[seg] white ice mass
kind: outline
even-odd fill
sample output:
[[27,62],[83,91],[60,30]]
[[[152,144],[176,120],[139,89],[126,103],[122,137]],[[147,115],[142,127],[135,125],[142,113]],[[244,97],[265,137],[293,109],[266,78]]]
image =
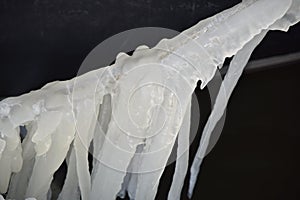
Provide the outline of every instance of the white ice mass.
[[[201,163],[205,155],[211,133],[224,111],[231,93],[256,46],[260,43],[269,30],[286,30],[300,20],[300,0],[244,0],[242,3],[200,22],[172,39],[164,39],[151,49],[142,45],[130,56],[123,53],[119,54],[114,64],[85,74],[68,81],[52,82],[40,89],[18,97],[7,98],[0,102],[0,192],[7,199],[32,199],[43,200],[51,198],[51,184],[54,174],[66,159],[68,167],[64,185],[57,199],[66,200],[114,200],[118,194],[122,198],[127,191],[131,200],[151,200],[155,198],[159,181],[169,157],[176,139],[178,137],[177,158],[176,167],[168,198],[170,200],[179,200],[184,181],[188,168],[188,160],[191,102],[191,96],[200,79],[202,90],[212,78],[218,68],[223,65],[225,58],[234,56],[223,82],[227,98],[221,98],[221,90],[205,127],[198,150],[192,165],[188,196],[192,196],[193,191]],[[88,151],[93,154],[93,171],[89,173]],[[21,141],[20,134],[21,128],[26,129],[26,137]]]

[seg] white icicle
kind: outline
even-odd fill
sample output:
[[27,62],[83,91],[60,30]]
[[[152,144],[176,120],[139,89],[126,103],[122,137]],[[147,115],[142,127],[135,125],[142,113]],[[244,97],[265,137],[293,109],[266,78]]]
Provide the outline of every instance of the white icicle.
[[5,143],[5,148],[3,149],[2,154],[0,161],[0,193],[6,193],[7,191],[10,178],[12,172],[16,172],[15,173],[20,171],[23,163],[22,152],[21,144],[19,134],[19,127],[14,127],[12,123],[7,119],[0,119],[0,131],[3,136],[4,136],[6,144]]
[[68,155],[66,162],[68,167],[65,181],[61,192],[58,197],[58,200],[72,199],[73,200],[80,200],[80,195],[79,184],[76,167],[76,159],[73,145],[72,147],[70,147]]
[[175,172],[173,176],[172,184],[168,195],[168,200],[180,200],[181,193],[188,167],[189,151],[189,141],[191,117],[191,102],[190,102],[187,108],[180,130],[178,134],[178,140],[177,155]]
[[[98,94],[93,93],[98,89],[99,89],[98,84],[88,85],[83,85],[84,82],[89,81],[96,83],[100,80],[97,74],[90,73],[85,76],[75,79],[73,92],[72,99],[74,103],[73,109],[75,116],[75,123],[76,133],[73,145],[76,158],[76,166],[77,174],[81,196],[81,200],[88,200],[91,189],[91,179],[89,170],[88,155],[90,144],[94,136],[95,129],[99,112],[99,106],[103,99],[102,93]],[[86,98],[82,92],[82,87],[85,88],[85,94],[88,96],[96,95],[92,98]]]
[[138,171],[141,160],[141,154],[143,151],[145,145],[143,144],[139,145],[138,145],[135,153],[136,153],[132,159],[130,165],[128,166],[127,173],[122,184],[122,187],[118,195],[120,197],[124,199],[127,191],[130,200],[134,200],[136,195],[137,182],[138,176]]
[[100,109],[98,119],[95,130],[93,141],[93,156],[94,156],[93,160],[93,164],[92,179],[94,179],[95,169],[97,169],[98,168],[99,160],[97,160],[98,154],[101,150],[105,137],[111,117],[111,96],[107,94],[103,97],[103,101],[101,105],[100,104]]
[[37,126],[36,128],[36,123],[32,123],[32,124],[26,126],[27,132],[27,134],[25,138],[22,143],[23,152],[22,153],[23,160],[23,165],[21,171],[17,173],[12,175],[7,197],[11,199],[21,200],[24,198],[25,194],[31,174],[33,169],[35,158],[36,153],[34,149],[34,144],[32,141],[32,137],[35,132],[36,132]]
[[88,154],[90,143],[92,139],[94,129],[91,127],[95,127],[93,125],[96,121],[96,113],[94,113],[95,109],[92,101],[88,100],[82,105],[78,105],[77,109],[76,124],[76,128],[77,132],[74,141],[74,147],[76,158],[76,165],[77,173],[82,200],[87,200],[91,189],[91,182],[89,170],[88,158]]
[[[165,90],[164,102],[162,105],[166,113],[167,118],[165,125],[157,134],[150,138],[146,139],[146,145],[143,152],[141,156],[141,162],[139,168],[138,181],[136,191],[136,195],[135,199],[141,199],[150,200],[154,199],[157,192],[158,187],[160,178],[163,172],[168,160],[175,142],[183,117],[183,115],[178,114],[178,109],[182,109],[181,112],[185,114],[188,103],[185,100],[178,98],[183,101],[179,103],[174,97],[172,93],[167,93]],[[158,116],[153,115],[153,127],[155,131],[157,127],[157,124],[160,120],[161,114],[156,115]],[[185,89],[188,91],[188,88]]]
[[57,126],[51,138],[52,142],[51,146],[45,154],[35,157],[35,162],[26,193],[26,197],[34,197],[41,200],[47,199],[47,196],[53,176],[55,172],[63,162],[68,152],[69,146],[72,141],[74,137],[75,131],[72,115],[69,113],[64,113],[61,123]]
[[[221,86],[220,92],[218,95],[214,108],[210,117],[204,129],[199,147],[192,166],[191,169],[190,185],[189,188],[188,196],[191,197],[196,181],[200,168],[202,162],[208,145],[210,136],[215,126],[218,121],[222,116],[225,109],[230,96],[242,72],[248,61],[250,56],[254,49],[261,41],[266,33],[264,30],[260,35],[255,38],[250,42],[243,47],[243,49],[236,54],[231,63],[228,71],[223,83],[224,83],[225,91],[223,91]],[[297,23],[300,19],[300,15],[298,11],[300,10],[300,0],[294,0],[290,6],[286,14],[281,18],[274,22],[268,29],[275,30],[281,30],[285,31],[291,26]],[[220,96],[225,96],[226,98],[224,102],[222,102],[222,97]],[[226,92],[226,95],[221,93]]]
[[134,152],[133,148],[129,146],[129,142],[127,136],[119,128],[113,118],[110,122],[106,138],[98,158],[100,162],[95,172],[94,179],[92,183],[92,190],[90,195],[90,199],[93,200],[103,199],[112,200],[116,198],[117,194],[120,190],[123,179],[126,174],[127,167],[129,163],[135,152]]
[[205,155],[209,142],[210,137],[217,123],[222,116],[227,105],[229,98],[243,71],[243,70],[247,63],[252,53],[255,48],[262,40],[267,32],[268,31],[264,31],[248,43],[236,54],[231,62],[227,73],[222,84],[211,114],[205,126],[200,142],[198,150],[194,159],[193,164],[191,168],[191,173],[189,190],[188,195],[191,198],[196,181],[200,166]]

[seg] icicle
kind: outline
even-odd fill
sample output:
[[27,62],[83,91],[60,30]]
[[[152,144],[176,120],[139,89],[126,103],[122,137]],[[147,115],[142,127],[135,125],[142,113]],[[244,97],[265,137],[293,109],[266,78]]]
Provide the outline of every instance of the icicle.
[[94,179],[94,175],[96,171],[96,169],[98,169],[99,160],[97,159],[99,155],[98,154],[101,150],[105,137],[111,117],[111,96],[108,94],[103,97],[103,101],[101,105],[100,106],[100,112],[98,118],[98,122],[96,125],[93,141],[93,157],[94,155],[93,163],[92,180]]
[[[160,178],[163,172],[168,160],[175,142],[180,126],[182,122],[183,116],[179,115],[178,110],[180,108],[180,104],[173,97],[176,95],[172,94],[168,94],[166,91],[164,98],[164,103],[161,105],[165,108],[167,117],[165,126],[161,130],[158,134],[146,140],[146,145],[143,152],[141,156],[141,161],[139,168],[138,180],[137,184],[136,193],[135,199],[142,199],[149,200],[154,199],[156,194],[159,183]],[[179,96],[178,98],[181,102],[182,114],[186,113],[187,109],[187,105],[189,104],[188,99],[181,99]],[[154,122],[153,127],[157,127],[156,120],[160,121],[160,117],[152,117]],[[180,85],[180,82],[173,85]],[[189,92],[188,87],[186,91]]]
[[[263,32],[254,38],[248,43],[236,54],[231,62],[227,73],[222,84],[211,114],[205,126],[197,153],[194,159],[193,164],[191,168],[191,172],[190,183],[188,194],[189,198],[191,198],[196,181],[199,171],[200,166],[204,158],[206,150],[208,146],[210,137],[214,128],[219,120],[222,116],[227,105],[229,98],[243,71],[243,70],[247,63],[253,51],[257,45],[261,42],[265,35],[266,35],[267,31],[263,31]],[[226,98],[224,101],[224,97]]]
[[11,199],[22,200],[25,195],[25,194],[33,168],[34,164],[35,158],[36,153],[34,149],[34,144],[32,141],[32,137],[35,132],[36,132],[37,126],[36,128],[36,123],[32,123],[26,126],[27,134],[25,138],[22,143],[23,152],[22,153],[23,161],[23,165],[21,171],[17,173],[12,176],[11,181],[9,188],[7,197]]
[[5,145],[2,145],[2,155],[0,161],[0,193],[6,193],[7,191],[10,178],[12,172],[19,172],[21,169],[23,163],[21,143],[19,135],[19,127],[14,127],[14,126],[10,121],[9,119],[5,118],[4,119],[0,119],[0,131],[3,139],[5,139]]
[[88,157],[88,152],[94,129],[92,129],[94,123],[96,123],[95,109],[92,101],[87,101],[82,105],[78,105],[76,124],[77,122],[77,133],[74,142],[74,147],[76,158],[76,165],[77,173],[81,195],[83,200],[87,200],[91,189],[91,183],[89,170]]
[[125,198],[126,193],[127,191],[130,200],[134,200],[136,195],[136,191],[138,179],[138,169],[141,162],[141,153],[142,153],[145,146],[144,144],[141,144],[137,146],[135,154],[131,161],[130,165],[128,166],[127,173],[122,184],[122,187],[118,195],[121,198]]
[[68,156],[66,160],[68,168],[66,178],[61,192],[58,197],[58,200],[72,199],[73,200],[80,200],[80,195],[79,184],[76,167],[76,159],[73,144],[69,150]]
[[171,188],[169,192],[168,199],[169,200],[180,200],[180,197],[185,178],[187,171],[188,167],[189,151],[189,138],[190,132],[191,106],[191,102],[190,102],[187,108],[187,110],[182,123],[180,130],[178,134],[178,140],[177,155],[175,173],[174,172]]
[[[231,63],[229,69],[221,87],[213,110],[204,129],[198,150],[191,168],[191,173],[189,190],[188,195],[191,198],[193,191],[200,168],[202,162],[208,145],[210,136],[215,126],[218,121],[222,116],[230,96],[236,84],[254,49],[261,41],[266,33],[264,30],[260,35],[253,39],[250,43],[246,44],[244,48],[236,54]],[[298,0],[293,2],[286,14],[282,18],[278,19],[275,23],[271,25],[269,29],[274,30],[286,30],[292,25],[296,24],[300,20],[300,16],[298,11],[300,10],[300,1]],[[220,96],[225,96],[226,98],[224,102],[222,102],[222,97]],[[222,90],[225,88],[225,91]]]
[[[94,179],[92,182],[92,188],[90,196],[90,200],[105,199],[115,199],[117,194],[120,190],[123,179],[126,174],[126,170],[129,163],[134,154],[133,148],[129,146],[129,142],[126,136],[118,127],[115,121],[112,119],[110,122],[107,134],[100,153],[98,158],[100,162],[98,168],[95,172]],[[126,147],[126,151],[122,151],[121,149],[125,149]]]
[[34,197],[38,199],[47,199],[47,195],[50,188],[50,185],[53,178],[53,175],[62,163],[64,160],[68,151],[70,143],[71,143],[74,137],[75,131],[72,115],[69,113],[65,113],[60,123],[56,128],[51,138],[52,142],[50,147],[46,154],[35,156],[35,161],[31,176],[26,193],[26,197]]
[[[76,134],[74,140],[73,146],[75,154],[76,159],[76,167],[79,186],[82,200],[88,200],[91,189],[91,179],[89,170],[88,155],[90,144],[94,136],[95,129],[99,112],[99,107],[103,99],[103,91],[101,87],[99,88],[98,84],[88,85],[83,84],[87,82],[92,82],[97,83],[99,79],[98,75],[93,73],[89,73],[80,77],[79,77],[74,80],[74,86],[72,98],[74,104],[73,107],[73,111],[75,115],[75,122]],[[93,96],[93,98],[85,98],[84,93],[87,96]],[[94,92],[98,90],[100,91],[96,94]],[[83,94],[82,89],[85,89]]]

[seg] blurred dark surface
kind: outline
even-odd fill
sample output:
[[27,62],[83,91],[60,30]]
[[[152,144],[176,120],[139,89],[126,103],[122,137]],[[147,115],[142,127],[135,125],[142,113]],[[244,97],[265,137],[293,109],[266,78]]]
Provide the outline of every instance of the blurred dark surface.
[[[196,23],[200,20],[213,15],[236,4],[241,1],[207,0],[176,1],[172,0],[101,0],[97,1],[87,0],[28,0],[24,1],[16,0],[0,0],[0,65],[1,69],[0,88],[0,96],[4,97],[21,94],[39,88],[49,81],[70,79],[75,76],[80,65],[87,54],[103,40],[122,31],[134,28],[150,26],[170,28],[179,31],[183,31]],[[193,199],[210,200],[220,199],[245,200],[260,199],[264,200],[299,199],[300,195],[300,157],[299,110],[300,112],[299,71],[300,63],[279,68],[250,74],[243,76],[234,92],[228,107],[225,127],[218,143],[210,154],[206,158],[201,171]],[[254,52],[252,59],[257,59],[277,55],[281,55],[300,51],[300,25],[291,28],[288,33],[278,32],[269,33],[267,37]],[[168,167],[162,178],[159,189],[157,199],[166,199],[173,173],[174,164]],[[208,116],[209,110],[207,105],[209,101],[207,90],[201,91],[195,90],[200,99],[202,120]],[[192,158],[198,144],[200,132],[191,147]],[[186,199],[186,184],[181,199]],[[203,127],[205,120],[199,124]]]

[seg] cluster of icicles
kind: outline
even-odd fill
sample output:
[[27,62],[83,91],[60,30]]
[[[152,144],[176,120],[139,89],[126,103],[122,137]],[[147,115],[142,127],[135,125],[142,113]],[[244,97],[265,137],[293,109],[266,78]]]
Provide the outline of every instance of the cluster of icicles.
[[[191,101],[191,95],[200,79],[202,89],[212,79],[218,67],[222,66],[225,58],[234,56],[223,82],[224,90],[220,90],[211,114],[205,127],[196,156],[192,165],[188,196],[192,195],[201,163],[205,155],[211,133],[224,111],[229,97],[254,49],[261,41],[269,30],[280,30],[285,31],[300,20],[300,0],[246,0],[239,4],[199,23],[170,40],[163,40],[151,49],[141,45],[131,56],[120,53],[113,65],[90,72],[68,81],[49,83],[41,89],[18,97],[8,98],[0,102],[0,192],[6,199],[51,199],[51,184],[54,174],[65,160],[67,164],[67,174],[58,199],[107,200],[115,199],[117,195],[122,198],[127,192],[130,199],[151,200],[155,198],[160,178],[166,165],[176,139],[178,140],[176,167],[168,199],[173,200],[180,199],[181,191],[188,168],[188,159]],[[88,152],[93,154],[92,170],[89,169]],[[20,133],[26,129],[26,137],[21,140]]]

